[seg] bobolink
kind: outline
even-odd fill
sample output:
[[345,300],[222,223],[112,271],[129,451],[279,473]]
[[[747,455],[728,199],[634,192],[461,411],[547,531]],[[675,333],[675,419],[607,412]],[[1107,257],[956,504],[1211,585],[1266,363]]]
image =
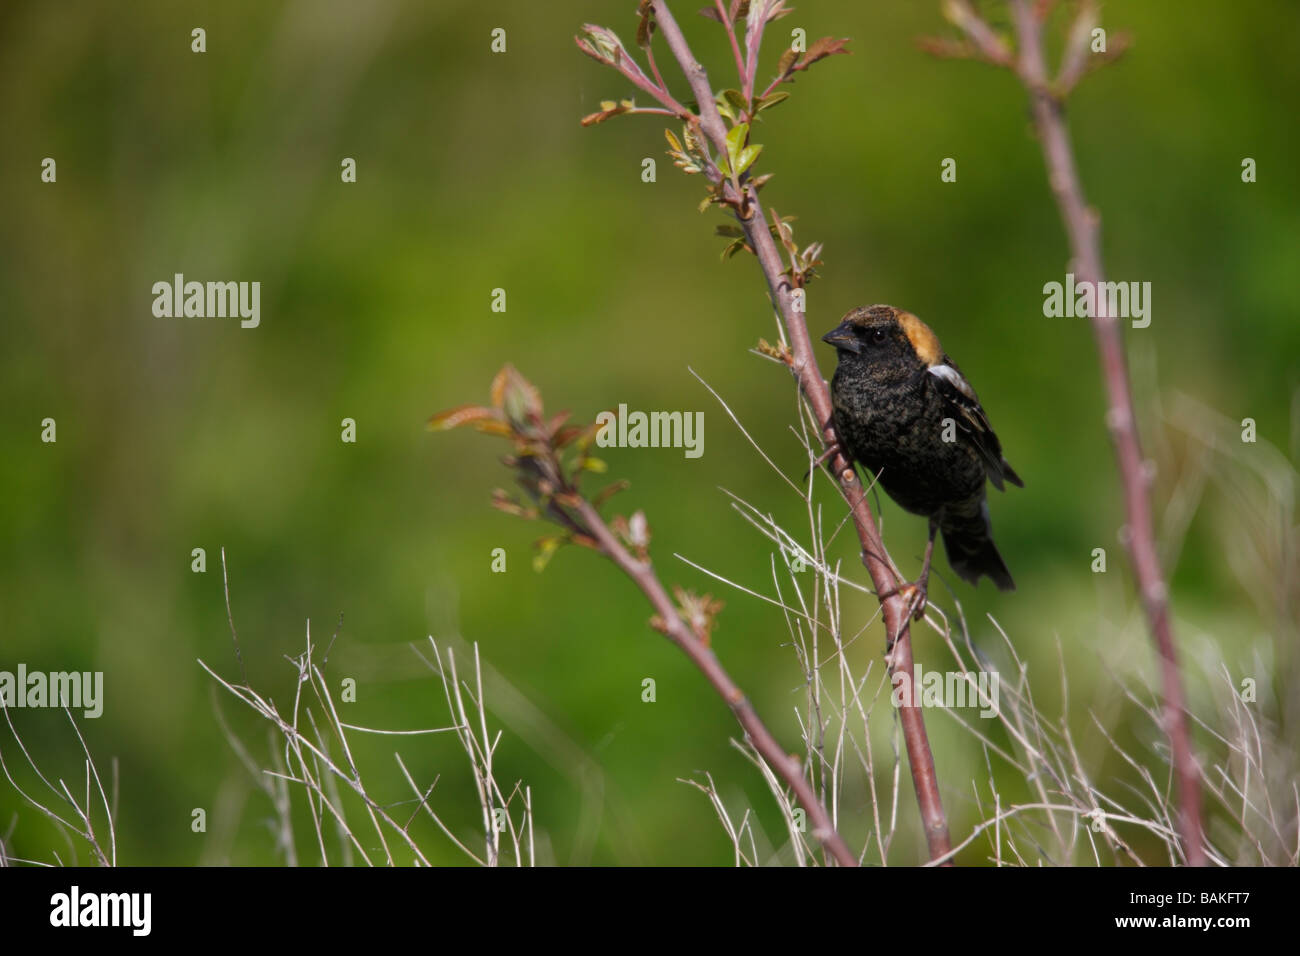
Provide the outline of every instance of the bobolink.
[[920,581],[917,615],[922,614],[936,531],[941,531],[951,568],[972,586],[985,574],[1003,591],[1014,590],[1014,583],[992,540],[985,485],[986,478],[1002,491],[1005,481],[1023,487],[1023,482],[1003,457],[1000,444],[971,386],[944,352],[935,333],[916,316],[885,304],[853,309],[823,340],[836,348],[838,363],[832,382],[833,421],[842,450],[874,476],[899,507],[929,519],[929,536]]

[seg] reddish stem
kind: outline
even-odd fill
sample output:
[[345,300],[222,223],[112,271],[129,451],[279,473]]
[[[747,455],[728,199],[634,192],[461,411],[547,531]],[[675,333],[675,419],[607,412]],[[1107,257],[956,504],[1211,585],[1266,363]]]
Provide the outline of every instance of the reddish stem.
[[635,557],[619,542],[591,503],[578,496],[571,505],[578,513],[585,528],[596,541],[599,547],[643,592],[662,623],[664,632],[691,660],[730,707],[755,749],[791,789],[808,815],[812,833],[841,866],[856,867],[858,861],[837,831],[803,771],[800,760],[786,752],[761,720],[750,701],[728,674],[714,653],[686,624],[649,563]]
[[[1105,296],[1098,294],[1092,321],[1108,403],[1107,417],[1122,482],[1128,532],[1127,541],[1148,626],[1160,657],[1164,699],[1164,730],[1169,738],[1179,797],[1179,829],[1187,865],[1200,866],[1206,863],[1200,808],[1200,774],[1190,740],[1183,687],[1169,615],[1168,593],[1157,551],[1148,490],[1151,475],[1144,465],[1118,318],[1107,313]],[[1042,43],[1042,22],[1025,0],[1011,0],[1021,55],[1016,70],[1028,90],[1050,183],[1066,229],[1079,279],[1099,289],[1104,276],[1099,239],[1099,216],[1086,203],[1060,101],[1050,93]]]
[[[736,216],[767,280],[770,296],[780,313],[790,342],[793,359],[791,367],[803,393],[823,431],[823,439],[828,448],[835,444],[830,394],[817,364],[803,314],[795,311],[791,294],[794,287],[784,270],[755,189],[747,183],[741,206],[749,212],[747,218]],[[849,505],[862,549],[862,559],[879,594],[892,594],[881,602],[891,660],[891,673],[902,673],[910,684],[913,680],[909,624],[909,600],[895,588],[896,578],[852,463],[839,451],[833,459],[833,467]],[[942,857],[950,851],[951,843],[922,712],[919,706],[899,707],[905,744],[931,859]],[[654,0],[656,21],[700,104],[700,127],[718,151],[725,154],[726,128],[716,107],[706,71],[694,57],[664,0]]]
[[742,56],[733,23],[730,18],[722,0],[714,0],[716,9],[722,22],[725,26],[736,65],[738,74],[743,77],[745,73],[745,62]]

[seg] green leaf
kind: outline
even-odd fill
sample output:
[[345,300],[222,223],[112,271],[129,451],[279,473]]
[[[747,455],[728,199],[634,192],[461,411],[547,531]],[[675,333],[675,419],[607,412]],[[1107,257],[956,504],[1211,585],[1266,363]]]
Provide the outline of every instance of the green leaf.
[[726,141],[729,172],[733,175],[738,175],[739,158],[749,131],[749,126],[745,123],[738,123],[726,134]]
[[737,175],[743,174],[754,162],[763,149],[762,145],[751,145],[744,148],[741,152],[738,158],[738,163],[735,171]]
[[688,152],[695,154],[702,154],[704,151],[703,147],[694,127],[689,123],[683,123],[683,142]]
[[742,115],[749,110],[749,103],[740,91],[733,89],[727,89],[722,92],[721,96],[731,107],[737,117]]
[[543,571],[549,563],[551,559],[564,541],[560,536],[552,536],[543,538],[536,542],[537,553],[533,559],[532,565],[534,570],[539,573]]
[[744,232],[739,226],[732,224],[720,224],[716,226],[715,235],[730,238],[736,238],[744,236]]
[[745,237],[741,237],[734,240],[725,247],[720,257],[724,261],[732,257],[738,252],[747,247]]
[[620,56],[627,56],[622,43],[615,33],[607,28],[593,24],[583,24],[582,28],[584,36],[579,38],[579,46],[590,55],[612,65],[617,63]]
[[756,107],[755,115],[778,104],[789,98],[790,94],[784,91],[777,91],[759,100]]

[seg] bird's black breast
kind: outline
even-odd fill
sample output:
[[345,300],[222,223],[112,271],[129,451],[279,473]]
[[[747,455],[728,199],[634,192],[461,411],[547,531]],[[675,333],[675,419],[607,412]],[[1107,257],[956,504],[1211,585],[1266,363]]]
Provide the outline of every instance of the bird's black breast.
[[924,368],[905,377],[885,382],[859,371],[846,370],[841,363],[831,383],[836,428],[848,454],[870,472],[868,480],[879,473],[879,483],[897,504],[913,513],[929,516],[939,514],[947,506],[965,506],[984,495],[985,470],[978,454],[955,421],[948,406]]

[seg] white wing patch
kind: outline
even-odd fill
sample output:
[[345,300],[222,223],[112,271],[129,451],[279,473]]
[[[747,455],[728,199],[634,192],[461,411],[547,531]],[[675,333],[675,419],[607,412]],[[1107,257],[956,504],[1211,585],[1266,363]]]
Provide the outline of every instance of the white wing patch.
[[969,384],[957,370],[946,364],[939,364],[928,367],[927,371],[951,385],[960,393],[972,402],[978,403],[975,393]]
[[934,375],[938,381],[936,386],[947,402],[958,412],[957,421],[984,462],[988,477],[1000,491],[1003,487],[1003,479],[1007,478],[1017,485],[1021,484],[1019,478],[1005,463],[1002,458],[1000,445],[992,430],[974,391],[962,375],[953,367],[945,363],[928,366],[927,371]]

